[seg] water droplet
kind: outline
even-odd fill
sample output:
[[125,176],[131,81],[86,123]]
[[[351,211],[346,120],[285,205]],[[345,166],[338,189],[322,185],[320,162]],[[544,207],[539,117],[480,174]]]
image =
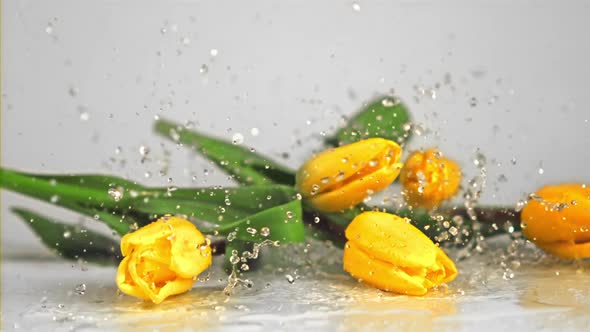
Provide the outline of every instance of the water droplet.
[[325,177],[320,180],[322,184],[327,184],[329,181],[330,180],[329,177]]
[[143,156],[145,157],[150,151],[149,147],[142,145],[139,148],[139,153]]
[[123,196],[123,188],[119,187],[115,188],[116,187],[110,187],[107,192],[109,196],[118,202]]
[[385,97],[387,98],[382,99],[381,104],[385,107],[392,107],[396,105],[397,104],[397,100],[395,98],[389,97]]
[[250,132],[252,136],[258,136],[259,134],[259,129],[255,127],[251,129]]
[[206,64],[202,64],[199,70],[199,71],[201,74],[205,74],[208,73],[209,68],[208,67]]
[[476,107],[478,103],[478,101],[475,97],[471,97],[473,98],[470,98],[469,103],[470,106],[472,107]]
[[371,159],[369,162],[369,166],[372,167],[374,167],[378,165],[379,164],[378,160],[374,159]]
[[293,284],[295,282],[295,278],[289,274],[285,275],[286,280],[291,284]]
[[230,232],[227,236],[227,240],[230,242],[236,239],[237,235],[237,233],[235,232]]
[[79,111],[79,116],[81,121],[88,121],[90,116],[88,111],[87,111],[85,107],[80,106],[78,109]]
[[516,165],[517,161],[517,158],[515,157],[514,156],[511,160],[512,165]]
[[67,230],[65,232],[64,230],[63,236],[65,239],[69,239],[70,238],[72,234],[71,231]]
[[75,288],[74,292],[78,295],[84,295],[86,291],[86,286],[83,282],[82,284],[78,284]]
[[359,12],[361,9],[360,4],[359,4],[356,2],[355,1],[352,5],[352,9],[357,12]]
[[52,195],[50,198],[50,202],[55,204],[56,203],[59,201],[59,196],[57,195]]
[[247,271],[249,270],[249,266],[245,263],[243,264],[242,264],[240,268],[242,269],[240,270]]
[[258,232],[257,231],[255,228],[249,227],[245,229],[247,230],[246,231],[250,234],[254,235]]
[[544,174],[544,170],[541,166],[538,170],[538,174],[540,175]]
[[217,56],[219,52],[218,53],[218,49],[212,49],[210,50],[210,54],[212,57],[216,57]]
[[260,232],[261,236],[266,237],[268,237],[270,234],[270,229],[267,227],[262,227],[260,230]]
[[183,37],[181,40],[182,44],[184,44],[186,46],[190,45],[191,40],[190,39],[189,37]]
[[237,254],[235,255],[231,254],[233,255],[231,255],[229,260],[232,265],[235,265],[239,263],[240,261],[240,259]]
[[72,97],[76,97],[79,93],[79,89],[76,87],[70,87],[68,91],[68,94]]
[[473,161],[474,165],[478,167],[479,168],[483,167],[486,165],[487,161],[486,157],[481,153],[479,153],[479,152],[475,154],[475,157]]
[[516,204],[515,209],[516,212],[520,212],[524,207],[527,203],[527,201],[521,199],[519,200],[518,200]]
[[244,141],[244,136],[240,133],[235,133],[232,137],[232,143],[236,145],[239,145],[243,143]]
[[343,163],[347,163],[348,162],[348,158],[344,157],[341,159],[342,164]]
[[320,217],[316,216],[315,218],[314,216],[314,223],[316,223],[316,224],[320,222]]
[[292,219],[294,216],[293,212],[292,211],[288,211],[287,210],[286,215],[288,219]]

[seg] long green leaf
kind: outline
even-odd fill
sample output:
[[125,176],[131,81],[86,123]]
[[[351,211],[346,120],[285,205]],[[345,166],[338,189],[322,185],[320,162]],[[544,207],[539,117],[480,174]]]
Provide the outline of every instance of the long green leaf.
[[332,136],[326,139],[326,142],[335,146],[353,143],[367,138],[380,137],[392,140],[401,144],[406,142],[410,137],[411,132],[405,129],[405,125],[410,123],[411,119],[409,112],[405,106],[394,97],[385,96],[378,98],[370,103],[351,118],[350,118],[345,126],[340,129]]
[[26,209],[18,208],[13,208],[12,211],[23,219],[24,223],[29,225],[46,246],[54,250],[62,257],[75,260],[82,259],[89,262],[103,264],[117,264],[121,258],[118,242],[111,238],[93,231],[56,221]]
[[215,229],[222,234],[234,233],[234,237],[241,240],[255,242],[260,242],[265,240],[278,241],[281,243],[296,243],[305,241],[305,227],[303,221],[303,214],[300,200],[294,200],[294,201],[262,211],[246,218],[223,226]]
[[192,148],[197,152],[216,163],[222,169],[233,177],[239,184],[256,185],[261,185],[274,183],[288,185],[293,185],[295,181],[295,177],[293,172],[287,168],[261,155],[241,146],[194,131],[188,130],[178,124],[165,120],[161,119],[155,122],[155,131],[160,134],[177,142]]

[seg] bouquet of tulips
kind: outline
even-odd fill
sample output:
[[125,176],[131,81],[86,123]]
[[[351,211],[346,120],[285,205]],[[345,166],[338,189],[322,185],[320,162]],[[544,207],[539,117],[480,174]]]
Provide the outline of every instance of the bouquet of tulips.
[[[246,147],[219,139],[165,120],[156,120],[155,132],[195,151],[212,161],[239,185],[232,187],[182,188],[171,187],[157,188],[144,186],[134,181],[106,175],[77,175],[33,174],[1,168],[1,188],[51,203],[106,224],[120,239],[54,219],[24,208],[13,208],[14,213],[22,218],[46,245],[65,258],[105,264],[119,264],[116,280],[120,290],[129,295],[159,303],[170,296],[190,290],[196,277],[211,265],[213,255],[224,255],[225,268],[229,275],[229,290],[250,270],[262,247],[304,242],[311,239],[328,241],[344,249],[344,270],[365,283],[384,290],[411,295],[422,295],[441,284],[452,281],[458,273],[455,265],[442,248],[449,246],[472,246],[485,236],[522,230],[525,236],[548,252],[564,258],[577,259],[590,257],[590,188],[580,184],[549,186],[532,195],[522,211],[504,207],[480,207],[476,205],[481,188],[464,189],[465,204],[458,206],[444,205],[445,201],[461,191],[461,168],[435,148],[416,151],[403,160],[403,148],[412,137],[413,124],[407,108],[395,97],[381,97],[367,104],[342,127],[326,139],[324,152],[312,156],[296,172]],[[402,187],[403,204],[386,202],[380,206],[368,206],[367,199],[391,185],[398,177]]]

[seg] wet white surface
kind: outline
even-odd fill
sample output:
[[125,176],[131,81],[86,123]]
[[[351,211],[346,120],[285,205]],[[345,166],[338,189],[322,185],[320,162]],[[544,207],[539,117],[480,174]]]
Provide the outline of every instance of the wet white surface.
[[[385,293],[358,283],[340,270],[339,250],[314,249],[325,254],[314,256],[312,246],[312,254],[302,255],[296,261],[285,262],[296,250],[270,257],[275,268],[266,268],[251,275],[254,286],[250,289],[238,288],[230,298],[223,294],[225,275],[215,267],[210,273],[208,282],[198,282],[190,293],[171,298],[159,305],[153,305],[118,293],[114,281],[115,268],[111,267],[83,266],[57,259],[39,260],[4,258],[2,264],[2,331],[101,331],[106,330],[139,331],[151,330],[155,331],[224,330],[247,331],[284,329],[293,330],[306,330],[310,329],[352,331],[363,330],[390,330],[491,331],[586,330],[590,323],[590,283],[588,279],[589,263],[562,263],[529,250],[518,258],[508,255],[502,250],[489,250],[484,255],[472,257],[457,263],[461,275],[452,283],[423,297],[410,297]],[[83,282],[87,289],[84,295],[76,294],[75,287]],[[298,277],[292,285],[286,280],[286,273]]]

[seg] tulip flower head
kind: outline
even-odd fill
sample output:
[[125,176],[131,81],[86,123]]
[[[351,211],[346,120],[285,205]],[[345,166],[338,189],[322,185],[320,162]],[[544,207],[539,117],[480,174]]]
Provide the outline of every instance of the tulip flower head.
[[345,246],[343,262],[345,271],[365,283],[387,291],[410,295],[423,295],[427,293],[428,289],[453,280],[458,272],[452,260],[424,234],[405,219],[392,214],[380,212],[364,212],[356,217],[347,228],[345,234],[348,241]]
[[121,241],[121,250],[124,257],[118,268],[116,280],[119,288],[123,293],[140,298],[150,300],[155,303],[160,303],[169,296],[186,292],[191,289],[196,277],[210,266],[212,261],[211,249],[207,240],[192,223],[177,217],[165,217],[124,236]]
[[429,149],[423,152],[419,151],[414,152],[407,160],[400,174],[400,181],[403,186],[403,191],[407,202],[410,206],[417,207],[434,208],[439,206],[441,202],[452,197],[457,193],[461,180],[461,170],[457,163],[452,160],[443,157],[441,152],[435,149]]
[[299,170],[296,177],[296,187],[314,206],[320,210],[328,212],[341,211],[363,202],[367,197],[388,187],[398,175],[402,165],[399,161],[401,157],[401,148],[396,142],[379,138],[372,138],[322,152],[306,162]]
[[565,259],[579,259],[590,258],[590,187],[582,184],[561,184],[559,185],[546,186],[537,191],[533,198],[523,209],[521,213],[521,221],[524,235],[542,249],[549,253]]

